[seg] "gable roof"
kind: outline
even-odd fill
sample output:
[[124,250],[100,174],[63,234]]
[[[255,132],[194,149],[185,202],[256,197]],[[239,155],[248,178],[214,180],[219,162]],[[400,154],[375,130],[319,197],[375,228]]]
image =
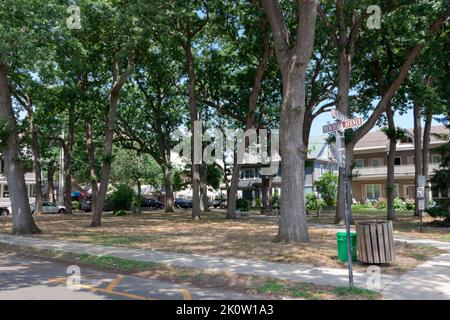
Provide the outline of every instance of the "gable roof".
[[[355,150],[362,149],[372,149],[387,147],[389,143],[389,141],[385,133],[381,131],[373,131],[366,134],[361,140],[357,142],[355,146]],[[431,137],[430,142],[433,143],[446,142],[445,140],[441,140],[433,134],[449,134],[450,136],[450,131],[445,126],[441,125],[439,126],[431,126]],[[411,129],[405,129],[408,136],[413,137],[414,135],[414,130],[410,128]]]

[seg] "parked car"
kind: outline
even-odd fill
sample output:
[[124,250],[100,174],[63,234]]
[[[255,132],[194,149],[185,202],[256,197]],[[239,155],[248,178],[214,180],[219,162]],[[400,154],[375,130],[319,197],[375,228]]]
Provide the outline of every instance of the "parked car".
[[[81,203],[80,204],[80,210],[84,211],[87,213],[92,211],[92,200],[91,198],[87,200],[86,200]],[[108,200],[105,200],[103,207],[103,211],[107,212],[112,211],[112,207]]]
[[[43,213],[46,214],[48,213],[49,214],[65,213],[65,208],[64,206],[60,206],[53,203],[52,202],[44,201],[43,204]],[[30,204],[31,213],[34,214],[35,208],[35,203]]]
[[6,216],[10,214],[10,210],[6,207],[0,207],[0,216]]
[[144,208],[149,208],[162,209],[164,208],[164,204],[161,202],[157,200],[153,199],[144,199],[142,202],[141,207]]
[[190,200],[185,199],[181,198],[177,198],[176,200],[175,198],[175,205],[177,208],[181,208],[185,209],[192,208],[192,201]]
[[223,202],[219,199],[215,199],[213,202],[212,206],[215,208],[220,208],[222,203]]

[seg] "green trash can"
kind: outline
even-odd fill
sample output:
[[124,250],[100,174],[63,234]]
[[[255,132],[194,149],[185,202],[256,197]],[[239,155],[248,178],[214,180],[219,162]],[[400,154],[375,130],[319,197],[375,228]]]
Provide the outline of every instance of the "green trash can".
[[[342,262],[348,262],[347,247],[346,232],[339,232],[337,233],[336,234],[337,245],[338,251],[338,259]],[[356,261],[357,257],[357,248],[356,237],[356,233],[350,233],[352,260],[352,261]]]

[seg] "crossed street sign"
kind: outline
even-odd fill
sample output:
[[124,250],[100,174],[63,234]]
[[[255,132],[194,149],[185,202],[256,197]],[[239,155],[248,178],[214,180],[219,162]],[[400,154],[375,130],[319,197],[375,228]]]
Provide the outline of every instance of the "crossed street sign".
[[323,126],[323,133],[327,133],[340,130],[341,129],[346,129],[354,127],[361,126],[364,122],[363,118],[357,118],[353,119],[347,119],[342,121],[327,125]]
[[352,127],[361,126],[364,122],[363,118],[350,119],[345,115],[336,110],[332,110],[331,114],[337,121],[335,123],[323,126],[323,133],[335,132],[336,140],[338,162],[343,174],[344,190],[344,202],[346,226],[347,254],[348,259],[349,281],[350,286],[353,286],[353,268],[352,253],[350,239],[350,214],[349,210],[350,206],[348,202],[348,180],[345,155],[345,129],[352,128]]

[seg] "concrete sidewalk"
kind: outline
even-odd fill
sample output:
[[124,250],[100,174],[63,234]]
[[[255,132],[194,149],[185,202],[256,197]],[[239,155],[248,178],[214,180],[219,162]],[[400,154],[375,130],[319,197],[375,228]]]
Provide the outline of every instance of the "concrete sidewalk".
[[[66,252],[81,254],[85,253],[97,256],[111,256],[124,259],[158,263],[181,267],[185,267],[204,270],[211,270],[225,272],[231,272],[244,275],[254,275],[267,276],[284,280],[290,280],[321,285],[348,286],[348,274],[347,269],[329,268],[315,267],[308,265],[291,264],[232,258],[224,258],[191,254],[150,250],[135,249],[120,247],[116,247],[64,241],[41,239],[29,237],[6,235],[0,235],[0,243],[45,249],[60,250]],[[355,285],[362,287],[366,287],[368,275],[364,273],[354,273],[354,279]],[[396,278],[392,275],[382,275],[382,284],[386,285]]]
[[[230,258],[224,258],[162,251],[134,249],[55,240],[51,240],[19,236],[5,235],[0,235],[0,243],[25,246],[43,249],[49,249],[80,254],[85,253],[98,256],[113,256],[118,258],[158,263],[204,270],[212,270],[224,272],[232,272],[244,275],[256,275],[267,276],[284,280],[290,280],[321,285],[340,286],[344,287],[348,285],[348,275],[346,269],[313,267],[308,265],[290,264]],[[425,240],[402,238],[394,239],[417,244],[434,246],[449,252],[427,262],[415,269],[400,276],[390,275],[381,275],[381,291],[385,299],[450,299],[450,243],[431,240]],[[354,281],[356,286],[365,288],[369,275],[364,273],[354,273]]]

